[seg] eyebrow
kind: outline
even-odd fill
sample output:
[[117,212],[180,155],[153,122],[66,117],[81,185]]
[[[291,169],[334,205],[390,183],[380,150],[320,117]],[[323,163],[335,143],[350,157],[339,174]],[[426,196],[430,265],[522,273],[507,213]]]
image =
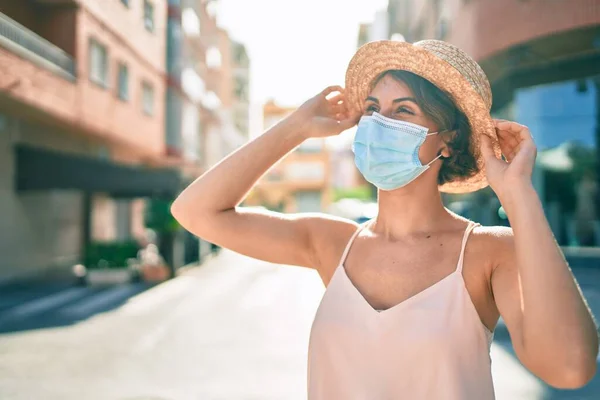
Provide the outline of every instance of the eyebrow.
[[[401,97],[403,98],[398,98],[393,100],[393,103],[397,103],[405,101],[410,101],[418,105],[418,104],[415,98],[409,97]],[[377,98],[370,96],[368,96],[366,100],[370,100],[378,104],[379,104],[379,102]]]

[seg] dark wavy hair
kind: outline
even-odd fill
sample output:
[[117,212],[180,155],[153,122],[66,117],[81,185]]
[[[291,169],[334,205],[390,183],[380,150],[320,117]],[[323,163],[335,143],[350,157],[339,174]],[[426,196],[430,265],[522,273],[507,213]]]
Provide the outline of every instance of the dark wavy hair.
[[385,76],[389,75],[395,79],[407,85],[413,93],[417,103],[426,116],[430,118],[441,130],[453,131],[457,132],[447,144],[450,151],[450,156],[444,159],[438,177],[438,184],[442,185],[446,183],[467,178],[476,174],[479,170],[473,147],[470,139],[472,132],[468,119],[463,112],[459,110],[449,96],[429,81],[411,72],[399,70],[391,70],[383,73],[376,78],[372,84],[371,89]]

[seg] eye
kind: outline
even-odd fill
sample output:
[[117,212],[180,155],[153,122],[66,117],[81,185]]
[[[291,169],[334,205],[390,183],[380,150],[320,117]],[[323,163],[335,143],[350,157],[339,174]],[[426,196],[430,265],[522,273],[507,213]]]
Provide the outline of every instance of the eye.
[[376,105],[369,105],[366,110],[366,114],[372,114],[374,112],[378,112],[379,109],[378,108]]
[[410,115],[414,115],[414,112],[413,112],[409,109],[405,107],[399,107],[397,111],[399,113],[406,113]]

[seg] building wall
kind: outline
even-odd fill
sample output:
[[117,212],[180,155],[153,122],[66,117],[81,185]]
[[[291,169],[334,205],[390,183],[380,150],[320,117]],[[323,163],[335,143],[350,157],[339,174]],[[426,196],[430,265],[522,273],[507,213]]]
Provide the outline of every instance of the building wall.
[[472,1],[465,5],[455,1],[456,7],[453,12],[451,34],[448,39],[462,48],[479,61],[518,44],[544,36],[598,24],[600,20],[600,3],[596,0],[580,0],[558,1],[536,0],[523,1],[515,0],[499,0],[494,1]]
[[12,19],[25,26],[37,33],[39,32],[38,26],[39,22],[39,18],[37,17],[36,12],[39,8],[34,7],[31,3],[27,4],[23,4],[23,2],[17,2],[13,0],[0,0],[0,12],[11,16]]
[[76,121],[78,113],[77,103],[80,95],[75,83],[67,80],[53,72],[36,64],[6,48],[0,47],[0,87],[5,88],[0,95],[0,99],[4,100],[3,109],[9,109],[13,112],[22,114],[26,111],[23,106],[27,106],[38,110],[42,113],[51,115],[55,118],[65,121]]
[[[187,0],[188,6],[193,5],[200,22],[200,33],[198,37],[188,38],[187,47],[190,53],[190,58],[203,84],[201,92],[201,104],[199,112],[201,137],[199,141],[201,165],[204,170],[216,164],[227,154],[227,145],[224,133],[223,108],[223,88],[225,83],[222,72],[223,58],[221,47],[227,38],[217,25],[216,15],[208,11],[207,2],[195,0]],[[221,56],[221,62],[219,66],[210,66],[207,53],[217,48]]]
[[249,138],[250,134],[250,103],[249,99],[250,89],[250,61],[246,50],[243,44],[232,41],[233,84],[234,86],[234,118],[236,127],[244,138]]
[[30,2],[22,2],[11,0],[0,0],[0,11],[26,27],[73,56],[75,51],[75,39],[73,34],[76,18],[77,10],[75,4],[71,5],[64,5],[60,7],[46,6]]
[[[68,270],[71,266],[81,261],[84,232],[84,194],[78,191],[50,191],[17,193],[14,189],[16,172],[14,145],[21,144],[39,146],[58,151],[90,156],[96,156],[104,151],[101,145],[76,136],[67,135],[59,129],[53,127],[2,115],[0,119],[0,251],[3,255],[0,261],[0,280],[40,273],[44,271]],[[103,194],[92,195],[91,240],[114,240],[129,237],[140,238],[144,236],[144,215],[145,203],[143,199],[134,199],[128,202],[129,211],[125,214],[130,220],[119,229],[118,218],[117,201]],[[124,232],[123,226],[130,226],[130,232]]]
[[197,105],[189,101],[184,101],[182,111],[181,129],[183,148],[183,157],[187,160],[195,162],[199,161],[200,157],[200,137],[201,133],[200,128],[200,114]]
[[[131,2],[132,10],[116,12],[115,21],[121,21],[127,29],[118,35],[114,32],[106,30],[105,22],[107,10],[102,9],[102,13],[96,14],[98,6],[84,10],[79,14],[78,33],[78,53],[84,57],[79,57],[78,70],[80,96],[86,100],[79,105],[82,119],[90,129],[97,131],[109,139],[125,143],[135,151],[159,157],[165,153],[164,123],[165,119],[164,114],[165,85],[164,76],[164,40],[154,36],[165,36],[164,25],[158,21],[155,33],[147,32],[144,27],[132,20],[134,12],[133,6],[142,2]],[[104,88],[89,80],[89,53],[90,37],[107,46],[109,62],[109,88]],[[124,62],[129,67],[129,100],[125,102],[117,98],[117,62]],[[154,89],[154,115],[146,115],[142,109],[142,85],[144,81],[149,82]],[[144,47],[157,47],[163,51],[159,60],[154,49],[145,54],[141,51]],[[125,35],[136,45],[135,49],[122,42],[121,35]],[[110,0],[107,4],[113,3],[122,8],[118,0]],[[161,13],[157,9],[156,21]],[[141,21],[141,16],[136,12],[137,16]]]
[[76,56],[76,38],[73,34],[77,21],[77,9],[74,7],[43,7],[41,10],[42,19],[38,17],[38,27],[35,31],[41,36],[60,48],[68,54],[72,56]]
[[144,0],[131,0],[128,8],[119,0],[80,0],[86,14],[95,16],[103,29],[112,34],[117,41],[121,41],[129,50],[137,55],[159,73],[164,73],[165,69],[166,39],[167,7],[167,0],[151,0],[154,7],[154,32],[148,32],[144,26],[143,13]]
[[65,139],[62,135],[45,126],[28,126],[4,115],[0,124],[0,252],[3,256],[0,260],[0,281],[14,277],[39,273],[45,270],[65,269],[78,262],[82,244],[83,208],[83,196],[81,192],[67,191],[47,191],[36,193],[17,193],[13,190],[16,170],[13,146],[17,143],[30,143],[36,141],[36,135],[43,135],[49,147],[65,147],[75,150],[85,151],[87,144]]
[[[14,187],[15,172],[14,144],[23,143],[60,151],[130,163],[161,160],[165,154],[164,119],[165,84],[164,80],[166,0],[155,0],[154,32],[148,32],[143,25],[142,1],[131,1],[131,8],[127,8],[118,0],[78,0],[79,7],[43,7],[43,19],[33,20],[32,15],[40,15],[40,9],[5,8],[6,2],[0,2],[0,10],[26,24],[29,29],[41,35],[73,56],[76,64],[75,77],[12,42],[3,39],[0,44],[0,127],[0,250],[3,255],[0,265],[0,280],[59,269],[67,269],[80,260],[84,238],[84,194],[76,191],[48,191],[32,193],[16,193]],[[94,200],[92,226],[93,236],[106,239],[123,238],[128,226],[135,236],[143,234],[143,204],[138,200],[115,207],[115,201],[99,194]],[[107,88],[89,80],[89,45],[91,36],[106,47],[109,63]],[[125,101],[118,99],[117,62],[124,62],[129,68],[129,99]],[[150,83],[154,89],[154,114],[146,115],[142,109],[142,81]],[[117,213],[122,216],[129,214],[131,221],[120,225],[116,224]]]
[[146,203],[145,199],[135,199],[131,201],[131,236],[134,238],[145,238],[145,233],[146,229],[145,224],[145,215]]
[[[423,39],[440,38],[459,46],[478,61],[490,79],[494,100],[492,111],[494,117],[514,120],[529,126],[538,147],[538,154],[532,180],[543,203],[555,236],[561,245],[586,246],[600,246],[600,147],[598,79],[600,60],[600,3],[596,0],[551,1],[545,0],[500,0],[490,1],[478,0],[414,1],[408,17],[402,18],[398,10],[404,6],[404,0],[390,0],[390,12],[398,14],[389,17],[392,22],[392,32],[404,33],[411,42]],[[490,189],[459,199],[464,205],[473,200],[471,211],[476,213],[482,223],[509,223],[498,219],[500,205]]]
[[[406,0],[391,0],[389,9],[397,14],[391,17],[390,34],[397,33],[404,34],[408,41],[414,42],[423,39],[442,39],[457,45],[477,60],[481,61],[513,46],[538,38],[561,32],[597,25],[600,20],[600,3],[596,0],[549,1],[545,0],[496,0],[492,1],[478,0],[415,0],[406,8]],[[441,19],[449,22],[448,35],[439,38],[439,27]]]
[[200,34],[198,39],[192,47],[196,48],[194,59],[197,71],[205,85],[202,96],[200,113],[202,138],[200,142],[204,153],[201,157],[205,168],[210,167],[237,148],[246,142],[247,136],[237,128],[236,119],[239,113],[234,92],[235,69],[232,51],[232,41],[226,31],[217,26],[215,13],[209,10],[212,3],[196,3],[196,9],[200,22]]
[[[118,146],[126,146],[131,153],[159,159],[163,156],[165,148],[164,137],[164,100],[165,94],[164,71],[164,18],[166,7],[165,1],[155,1],[155,31],[151,33],[145,30],[140,9],[142,2],[131,2],[131,9],[125,8],[119,0],[108,0],[101,3],[90,1],[83,2],[76,15],[68,14],[63,18],[76,20],[70,33],[75,39],[76,80],[66,78],[64,73],[44,60],[9,42],[0,47],[0,84],[3,89],[0,101],[4,101],[4,107],[13,114],[30,118],[34,112],[37,119],[53,119],[55,124],[61,124],[85,137],[90,137]],[[102,87],[89,80],[89,51],[90,37],[107,47],[109,64],[108,75],[108,87]],[[124,62],[129,67],[129,100],[123,101],[117,98],[117,62]],[[154,89],[154,115],[146,115],[142,110],[142,85],[143,81],[149,82]],[[59,35],[66,43],[69,32],[61,31]],[[57,23],[62,21],[61,17],[57,17]]]
[[91,226],[91,231],[90,236],[93,241],[111,241],[116,239],[117,235],[117,227],[115,222],[116,212],[116,203],[111,198],[101,194],[97,194],[92,197]]
[[217,93],[224,108],[230,109],[234,104],[234,76],[232,56],[232,43],[227,32],[223,29],[219,29],[218,34],[218,45],[221,55],[220,80],[219,89]]
[[[330,185],[331,179],[331,173],[330,156],[324,139],[316,138],[307,140],[273,167],[259,182],[246,201],[247,205],[262,205],[288,212],[314,212],[326,209],[331,201]],[[280,107],[271,101],[263,106],[263,118],[265,129],[268,129],[291,113],[295,109]]]
[[212,166],[218,163],[222,159],[222,155],[224,152],[224,144],[221,135],[221,131],[218,124],[211,123],[213,124],[207,124],[204,130],[205,136],[204,140],[205,156],[205,165],[208,167]]

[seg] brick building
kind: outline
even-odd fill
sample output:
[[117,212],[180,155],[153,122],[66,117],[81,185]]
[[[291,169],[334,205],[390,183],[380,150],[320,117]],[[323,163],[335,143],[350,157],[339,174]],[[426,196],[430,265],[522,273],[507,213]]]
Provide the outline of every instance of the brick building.
[[[248,138],[248,97],[250,60],[243,45],[231,40],[227,32],[218,26],[216,0],[170,0],[168,4],[167,37],[166,47],[167,87],[165,102],[166,134],[167,151],[170,163],[181,170],[185,183],[190,183],[204,171],[243,143]],[[185,251],[184,263],[196,261],[198,253],[205,254],[209,248],[205,242],[199,243],[196,237],[185,231],[184,235]]]
[[[600,0],[493,0],[390,0],[388,7],[390,36],[401,35],[410,42],[426,39],[442,39],[457,45],[466,51],[480,63],[490,79],[494,98],[492,109],[493,116],[518,121],[530,127],[539,150],[534,181],[557,239],[563,246],[600,246],[600,17]],[[471,196],[463,196],[460,200],[463,205],[469,202],[478,206],[469,208],[473,216],[486,223],[499,223],[498,202],[488,189]]]
[[[331,202],[331,167],[330,154],[324,138],[312,138],[305,141],[293,151],[272,167],[251,192],[244,204],[250,206],[263,206],[285,212],[314,212],[326,210]],[[296,108],[283,107],[270,100],[263,107],[263,125],[265,130],[270,128],[293,112]]]
[[0,248],[3,255],[0,261],[0,280],[49,270],[64,269],[79,261],[87,243],[93,240],[120,240],[143,234],[143,198],[147,196],[173,197],[180,188],[179,172],[169,164],[165,136],[165,69],[167,0],[97,0],[27,1],[0,0]]

